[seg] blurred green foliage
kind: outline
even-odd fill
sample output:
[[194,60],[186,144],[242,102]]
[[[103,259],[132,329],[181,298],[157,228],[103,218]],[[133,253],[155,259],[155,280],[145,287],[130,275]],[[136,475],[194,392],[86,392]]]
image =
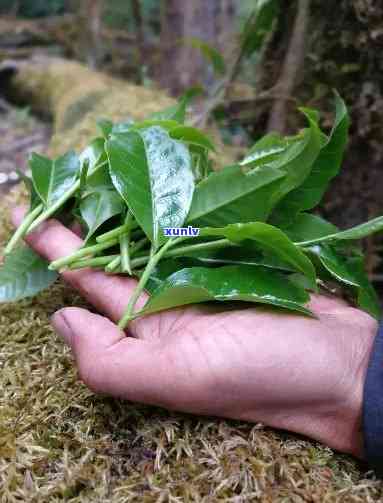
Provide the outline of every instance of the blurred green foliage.
[[[130,1],[126,0],[108,0],[105,4],[104,23],[114,28],[131,30],[135,30],[135,22],[132,10],[132,5]],[[140,2],[143,20],[146,28],[153,34],[159,34],[160,30],[160,0],[144,0]]]
[[67,2],[64,0],[0,0],[0,14],[14,13],[20,16],[28,18],[33,18],[59,14],[63,13],[66,9]]

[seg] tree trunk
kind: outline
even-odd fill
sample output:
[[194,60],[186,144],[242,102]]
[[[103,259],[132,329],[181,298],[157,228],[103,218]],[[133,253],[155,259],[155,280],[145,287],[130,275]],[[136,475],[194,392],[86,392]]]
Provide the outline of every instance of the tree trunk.
[[162,10],[161,21],[162,27],[161,32],[162,62],[158,79],[161,85],[175,95],[179,94],[187,88],[198,84],[208,87],[212,84],[214,78],[212,69],[198,50],[187,44],[187,40],[193,38],[199,39],[218,49],[220,45],[219,34],[223,29],[232,28],[228,20],[233,9],[233,0],[208,0],[196,0],[185,2],[178,0],[165,0]]
[[268,126],[268,130],[282,134],[286,133],[287,126],[288,104],[293,94],[299,72],[302,69],[306,52],[306,36],[309,22],[310,10],[310,0],[298,0],[297,12],[292,34],[279,79],[274,89],[276,95],[278,96],[271,111]]
[[99,68],[102,58],[102,45],[101,36],[102,22],[103,0],[81,0],[80,7],[80,20],[84,29],[82,31],[80,36],[81,40],[81,51],[83,54],[84,59],[90,68],[95,69]]
[[141,7],[140,0],[131,0],[132,13],[135,25],[136,41],[136,62],[138,73],[143,73],[139,71],[145,60],[145,37],[144,26]]

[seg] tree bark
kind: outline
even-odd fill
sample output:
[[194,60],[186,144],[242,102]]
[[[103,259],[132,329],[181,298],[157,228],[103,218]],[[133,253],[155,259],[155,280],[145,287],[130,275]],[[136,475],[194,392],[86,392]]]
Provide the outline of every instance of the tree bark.
[[91,69],[95,69],[99,68],[102,58],[102,37],[101,33],[102,29],[102,22],[103,0],[81,0],[80,7],[80,16],[81,22],[84,28],[81,33],[81,48],[84,53],[84,57],[86,62]]
[[310,12],[310,0],[298,0],[297,12],[290,41],[279,79],[273,91],[278,95],[270,114],[268,126],[268,130],[282,134],[286,133],[287,127],[288,104],[293,94],[298,75],[303,65],[306,52],[306,37],[308,28]]
[[219,0],[196,0],[185,2],[178,0],[164,0],[161,16],[161,34],[162,62],[158,79],[161,85],[175,95],[179,94],[186,89],[199,84],[208,87],[213,83],[214,77],[211,67],[202,56],[199,50],[194,48],[187,44],[187,40],[193,38],[199,39],[214,47],[220,47],[219,35],[221,31],[228,28],[230,24],[228,20],[231,12],[235,12],[232,8],[233,0],[224,0],[224,4]]
[[136,49],[137,59],[136,57],[137,68],[139,69],[145,60],[145,37],[144,26],[141,7],[140,0],[131,0],[132,13],[135,24],[136,42]]

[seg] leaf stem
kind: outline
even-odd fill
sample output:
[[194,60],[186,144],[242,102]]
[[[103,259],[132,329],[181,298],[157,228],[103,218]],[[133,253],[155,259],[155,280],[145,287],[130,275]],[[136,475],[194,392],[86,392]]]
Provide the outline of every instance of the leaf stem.
[[130,226],[133,220],[133,217],[129,210],[126,217],[125,224],[129,226],[129,227],[126,233],[122,234],[119,238],[121,254],[121,261],[122,271],[127,273],[131,275],[132,273],[131,267],[130,246],[130,241],[131,235],[130,230]]
[[110,255],[106,256],[91,258],[75,261],[68,265],[69,270],[76,270],[91,267],[102,267],[107,266],[113,263],[116,259],[120,258],[120,255]]
[[176,239],[169,239],[164,245],[158,252],[152,255],[131,297],[125,312],[118,325],[121,330],[124,330],[126,326],[130,320],[133,314],[135,306],[153,270],[164,255],[170,247],[175,245],[179,241]]
[[76,193],[80,186],[80,180],[77,180],[71,188],[66,192],[53,204],[40,215],[32,224],[29,229],[29,232],[36,228],[38,226],[44,221],[51,217],[57,211]]
[[121,255],[117,255],[111,262],[109,262],[105,268],[105,272],[109,273],[113,273],[118,271],[116,270],[120,267],[121,261]]
[[129,223],[125,223],[122,225],[97,237],[96,239],[97,243],[101,243],[109,240],[113,238],[117,238],[128,231],[135,229],[137,227],[137,223],[135,222],[131,222]]
[[[178,257],[189,253],[214,249],[220,249],[222,248],[238,246],[237,244],[227,239],[221,239],[219,240],[211,241],[194,245],[189,245],[178,247],[173,250],[168,251],[163,258]],[[132,269],[139,267],[146,264],[150,260],[150,256],[145,255],[133,259],[131,263]]]
[[[28,233],[34,229],[44,221],[51,217],[55,212],[59,210],[61,206],[67,202],[76,192],[80,188],[82,180],[78,179],[69,190],[62,195],[56,202],[42,213],[40,215],[32,224],[28,230]],[[89,176],[95,173],[99,169],[107,163],[107,160],[94,168],[88,175]]]
[[9,255],[13,250],[18,243],[24,236],[28,231],[35,220],[43,210],[43,204],[39,204],[35,209],[28,213],[21,224],[17,229],[10,240],[6,247],[4,251],[4,255]]
[[49,266],[49,270],[57,270],[65,267],[80,259],[89,255],[94,255],[99,252],[118,244],[118,238],[91,246],[81,248],[72,254],[68,256],[58,259],[52,262]]
[[148,238],[145,237],[141,239],[133,243],[132,242],[130,253],[131,259],[133,256],[133,255],[143,248],[149,242]]

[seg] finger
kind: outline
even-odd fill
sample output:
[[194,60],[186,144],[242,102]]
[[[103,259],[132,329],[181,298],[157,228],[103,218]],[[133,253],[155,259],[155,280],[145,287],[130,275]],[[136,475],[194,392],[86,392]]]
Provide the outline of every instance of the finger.
[[348,305],[346,301],[337,297],[333,296],[318,295],[312,294],[310,300],[308,307],[316,314],[327,313],[337,309],[347,307]]
[[66,308],[57,312],[52,319],[53,326],[56,331],[72,349],[78,367],[80,379],[95,392],[105,393],[118,397],[150,404],[166,406],[168,401],[167,395],[172,387],[169,381],[169,365],[165,363],[161,347],[156,343],[126,337],[109,319],[80,308]]
[[[62,277],[75,288],[94,306],[113,320],[118,321],[124,312],[130,296],[136,285],[136,280],[124,277],[108,275],[100,271],[87,269],[76,271],[67,271],[62,273]],[[82,246],[83,242],[79,237],[56,220],[50,220],[45,222],[35,231],[25,237],[26,242],[38,253],[50,261],[69,255]],[[13,211],[12,219],[15,226],[19,225],[23,218],[25,212],[22,208],[18,208]],[[140,323],[131,323],[132,334],[139,336],[135,331],[139,330]],[[141,307],[148,297],[144,294],[137,303],[137,308]]]

